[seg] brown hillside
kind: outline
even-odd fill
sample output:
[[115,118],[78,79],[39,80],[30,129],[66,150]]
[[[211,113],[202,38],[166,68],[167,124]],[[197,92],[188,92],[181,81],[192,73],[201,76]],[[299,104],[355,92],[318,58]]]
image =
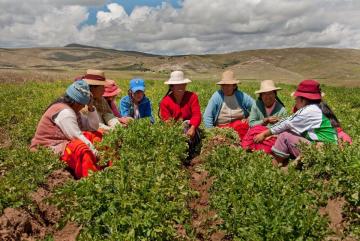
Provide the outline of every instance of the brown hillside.
[[[141,75],[147,78],[166,78],[170,71],[177,69],[185,70],[193,79],[208,79],[217,80],[223,70],[229,68],[235,70],[239,79],[246,80],[252,80],[273,79],[277,81],[294,83],[306,78],[314,78],[324,83],[337,85],[360,86],[360,50],[348,49],[304,48],[298,48],[244,51],[222,54],[174,56],[160,56],[131,51],[123,51],[72,44],[66,47],[58,48],[34,48],[12,49],[0,49],[0,72],[4,73],[1,81],[7,80],[4,76],[20,75],[24,73],[33,73],[40,75],[55,76],[59,78],[65,78],[83,73],[85,69],[90,68],[104,69],[111,77],[124,78],[129,78],[134,75]],[[31,78],[31,74],[24,79]]]

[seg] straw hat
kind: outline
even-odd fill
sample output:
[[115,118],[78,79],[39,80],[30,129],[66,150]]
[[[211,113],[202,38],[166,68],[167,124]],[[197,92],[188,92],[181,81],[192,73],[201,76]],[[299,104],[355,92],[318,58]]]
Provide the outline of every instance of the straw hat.
[[111,83],[105,85],[105,88],[103,96],[105,97],[109,97],[116,96],[121,92],[121,90],[116,84],[114,80],[106,80]]
[[255,91],[255,94],[258,94],[272,91],[281,90],[281,88],[275,86],[274,81],[272,80],[264,80],[261,82],[260,89],[260,90]]
[[234,72],[232,70],[228,70],[224,72],[223,72],[222,76],[222,80],[216,83],[217,85],[228,84],[238,84],[239,82],[239,81],[235,79]]
[[184,84],[192,82],[190,79],[184,78],[184,73],[181,71],[173,71],[172,73],[171,71],[170,79],[167,81],[163,83],[169,85]]
[[302,80],[297,87],[296,91],[291,94],[293,96],[298,97],[296,96],[307,98],[305,99],[317,100],[321,100],[321,98],[325,96],[325,93],[322,92],[320,86],[320,84],[315,80]]
[[91,69],[88,69],[86,72],[85,76],[82,77],[82,79],[88,83],[90,85],[106,85],[111,83],[105,78],[105,76],[104,71]]

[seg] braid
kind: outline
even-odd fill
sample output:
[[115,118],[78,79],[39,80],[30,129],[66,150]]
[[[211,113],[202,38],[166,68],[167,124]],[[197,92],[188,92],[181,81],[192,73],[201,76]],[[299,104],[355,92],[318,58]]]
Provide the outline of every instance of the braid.
[[[172,90],[171,89],[172,85],[169,85],[169,88],[167,92],[162,99],[162,100],[167,96],[170,94],[171,94]],[[159,102],[158,115],[159,119],[161,119],[160,112],[160,104]]]

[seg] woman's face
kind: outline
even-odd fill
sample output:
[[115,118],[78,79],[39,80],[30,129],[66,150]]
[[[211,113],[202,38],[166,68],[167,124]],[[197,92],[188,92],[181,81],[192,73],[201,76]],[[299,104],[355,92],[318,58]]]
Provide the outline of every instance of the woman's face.
[[91,87],[90,85],[90,90],[94,98],[97,99],[101,98],[104,93],[105,87],[102,85],[92,85]]
[[79,111],[85,107],[85,105],[78,103],[75,102],[72,106],[73,109],[76,113],[81,112]]
[[186,85],[188,84],[175,84],[177,85],[173,85],[171,88],[174,93],[176,92],[177,93],[181,93],[185,92],[186,88]]
[[234,91],[236,88],[236,84],[223,84],[222,83],[221,88],[225,96],[229,96],[233,95]]
[[269,108],[270,107],[275,103],[276,99],[276,92],[274,91],[271,91],[267,92],[261,93],[261,99],[263,102],[265,106]]
[[172,85],[171,87],[172,93],[176,99],[181,100],[182,100],[182,98],[186,90],[186,85],[188,84],[175,84],[177,85]]
[[134,93],[132,95],[135,102],[138,103],[143,99],[144,95],[145,95],[143,91],[139,90]]
[[304,107],[305,105],[306,107],[306,100],[304,98],[300,97],[297,96],[295,99],[295,106],[298,110]]

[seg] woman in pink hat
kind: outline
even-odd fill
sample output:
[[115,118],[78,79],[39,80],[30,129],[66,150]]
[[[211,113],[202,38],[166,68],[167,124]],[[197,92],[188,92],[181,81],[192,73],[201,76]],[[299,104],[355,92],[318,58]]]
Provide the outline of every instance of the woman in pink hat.
[[117,108],[115,103],[115,99],[117,96],[121,91],[119,87],[116,84],[114,80],[108,80],[109,83],[105,85],[105,88],[103,96],[106,100],[113,113],[116,117],[120,118],[121,116]]
[[337,134],[336,127],[338,120],[333,112],[322,99],[322,94],[319,83],[315,80],[303,80],[298,86],[296,91],[292,94],[295,98],[295,105],[298,110],[291,116],[280,121],[254,138],[254,143],[260,143],[266,138],[272,135],[279,135],[274,145],[271,150],[275,158],[273,162],[274,165],[282,164],[290,158],[294,158],[298,157],[300,153],[297,145],[302,142],[307,143],[319,142],[324,143],[330,143],[337,144],[338,139]]

